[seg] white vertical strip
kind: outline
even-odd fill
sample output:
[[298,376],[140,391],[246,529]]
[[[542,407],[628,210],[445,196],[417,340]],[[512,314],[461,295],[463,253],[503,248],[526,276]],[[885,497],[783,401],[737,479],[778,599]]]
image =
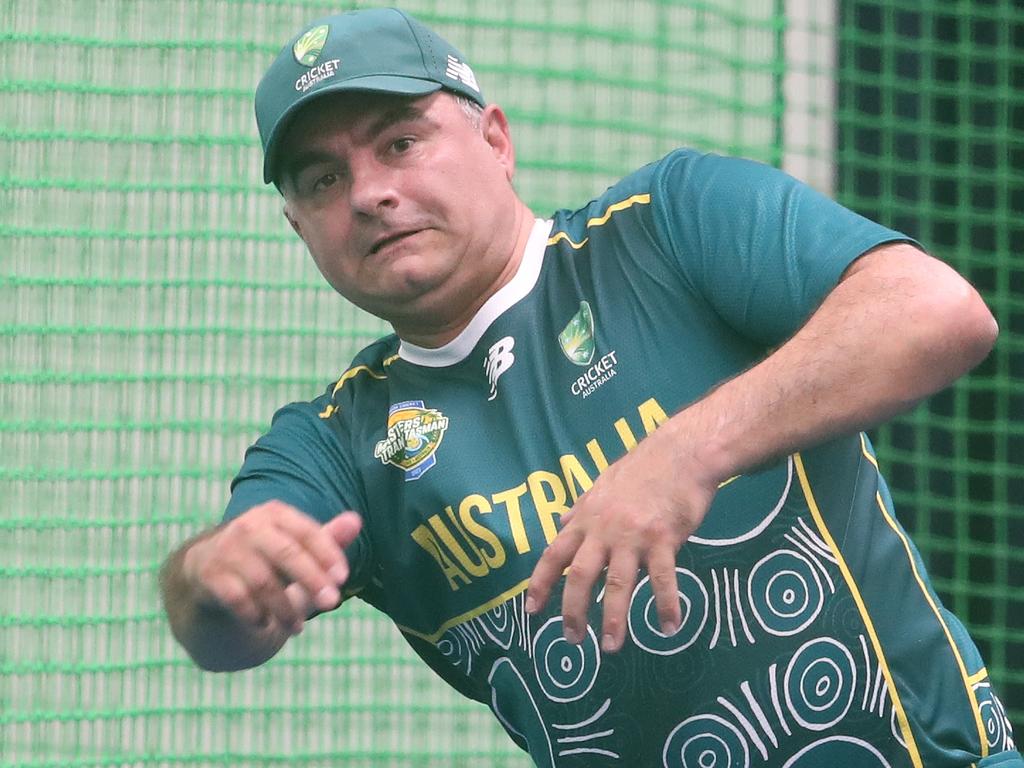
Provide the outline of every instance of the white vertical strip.
[[783,41],[785,66],[783,89],[785,108],[783,119],[783,170],[827,195],[833,195],[835,174],[835,129],[837,50],[837,2],[833,0],[785,0],[786,28]]

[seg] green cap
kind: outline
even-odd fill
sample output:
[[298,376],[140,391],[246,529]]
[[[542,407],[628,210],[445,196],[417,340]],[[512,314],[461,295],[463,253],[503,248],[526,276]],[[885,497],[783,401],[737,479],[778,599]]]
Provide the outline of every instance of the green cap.
[[443,88],[464,96],[483,106],[485,102],[473,73],[460,52],[435,33],[399,9],[380,8],[353,11],[316,20],[283,48],[258,85],[255,98],[255,112],[264,152],[263,176],[266,184],[276,179],[276,152],[289,122],[303,105],[325,94],[346,91],[381,92],[412,96],[426,95]]

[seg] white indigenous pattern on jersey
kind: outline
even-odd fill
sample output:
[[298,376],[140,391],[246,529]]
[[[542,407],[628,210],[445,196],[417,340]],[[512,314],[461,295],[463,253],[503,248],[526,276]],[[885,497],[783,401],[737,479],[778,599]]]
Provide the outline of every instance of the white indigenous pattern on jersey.
[[[852,646],[828,635],[808,638],[787,655],[717,696],[714,709],[689,716],[662,735],[663,768],[753,765],[758,759],[779,765],[804,766],[855,764],[888,768],[893,764],[869,740],[833,735],[807,742],[815,733],[838,730],[851,712],[875,718],[892,735],[891,747],[907,750],[883,670],[863,633]],[[491,707],[507,728],[513,728],[511,708],[526,697],[536,718],[530,733],[543,732],[544,745],[531,744],[531,754],[540,766],[553,766],[569,756],[600,756],[609,764],[622,762],[614,720],[619,708],[615,697],[594,697],[593,710],[577,722],[544,722],[540,713],[548,705],[583,701],[594,689],[602,664],[602,654],[592,626],[578,646],[565,641],[561,616],[542,619],[525,613],[523,592],[482,615],[447,630],[436,645],[443,656],[464,673],[471,674],[481,660],[490,660]],[[808,521],[798,517],[783,536],[798,549],[775,549],[748,568],[714,568],[700,574],[685,568],[675,569],[684,618],[677,633],[666,635],[660,629],[649,576],[632,593],[628,631],[634,643],[652,656],[671,656],[697,645],[712,649],[770,642],[772,637],[797,635],[822,612],[826,592],[832,594],[841,576],[836,560]],[[981,705],[995,743],[1005,744],[1005,715],[997,699],[985,699]],[[522,728],[523,707],[516,705],[517,725]]]
[[[853,711],[885,725],[894,745],[907,750],[884,671],[863,633],[852,646],[832,636],[805,639],[792,653],[716,697],[716,709],[685,718],[664,735],[663,768],[697,768],[701,766],[752,766],[759,760],[784,766],[861,765],[889,768],[894,764],[869,740],[836,734],[817,739],[811,734],[836,731]],[[494,656],[486,678],[493,687],[492,709],[507,728],[515,729],[506,710],[515,706],[517,726],[522,727],[523,708],[516,704],[526,697],[535,716],[530,733],[544,732],[545,744],[530,743],[530,754],[544,768],[559,765],[558,758],[599,755],[609,765],[626,759],[616,751],[616,729],[609,722],[617,711],[615,697],[595,697],[593,713],[575,722],[545,722],[541,715],[549,702],[559,705],[584,699],[595,687],[603,657],[592,626],[579,646],[564,640],[561,616],[544,619],[526,613],[523,593],[444,633],[436,647],[461,672],[471,675],[481,661]],[[800,634],[822,611],[824,592],[834,593],[842,577],[836,560],[808,521],[799,517],[783,536],[802,550],[777,549],[749,568],[715,569],[699,574],[685,568],[675,569],[684,618],[676,634],[669,636],[660,631],[649,577],[634,590],[629,613],[629,631],[635,644],[651,655],[673,655],[698,644],[708,648],[755,645],[771,636]],[[1013,749],[1005,710],[984,683],[979,685],[981,716],[986,720],[991,748]],[[757,616],[756,626],[744,616]]]

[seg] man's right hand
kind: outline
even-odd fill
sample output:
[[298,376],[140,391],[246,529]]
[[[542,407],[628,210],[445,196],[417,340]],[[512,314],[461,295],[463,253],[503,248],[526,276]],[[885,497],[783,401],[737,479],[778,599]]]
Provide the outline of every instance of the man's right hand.
[[182,576],[195,588],[200,601],[226,608],[240,620],[271,635],[289,636],[301,632],[304,622],[313,610],[326,611],[337,607],[340,601],[340,589],[349,577],[349,566],[343,550],[356,538],[363,523],[355,512],[343,512],[323,525],[284,502],[270,501],[252,508],[207,536],[195,541],[184,554]]

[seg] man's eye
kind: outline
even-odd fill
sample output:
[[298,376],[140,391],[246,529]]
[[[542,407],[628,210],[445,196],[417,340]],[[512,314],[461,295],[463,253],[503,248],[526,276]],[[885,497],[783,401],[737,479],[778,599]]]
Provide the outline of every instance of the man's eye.
[[317,177],[313,184],[313,191],[319,191],[331,186],[337,181],[337,174],[333,173],[328,173]]
[[405,137],[398,139],[392,143],[392,150],[400,154],[408,151],[412,146],[414,142],[413,138]]

